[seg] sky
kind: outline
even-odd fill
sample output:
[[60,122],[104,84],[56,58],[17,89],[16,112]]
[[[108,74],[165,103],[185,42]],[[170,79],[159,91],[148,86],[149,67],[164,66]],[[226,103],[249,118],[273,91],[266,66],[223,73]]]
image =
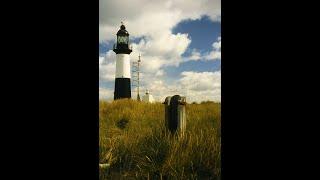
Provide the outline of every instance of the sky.
[[[133,52],[130,55],[131,62],[136,61],[141,53],[140,84],[140,97],[148,90],[153,95],[156,101],[164,102],[165,97],[177,94],[186,96],[187,102],[215,101],[220,103],[221,99],[221,8],[220,0],[200,0],[196,1],[188,0],[125,0],[121,1],[107,0],[99,0],[99,99],[113,100],[113,96],[115,76],[115,60],[116,54],[111,50],[115,42],[116,36],[122,21],[130,35],[130,40]],[[136,98],[136,89],[132,85],[132,98]]]

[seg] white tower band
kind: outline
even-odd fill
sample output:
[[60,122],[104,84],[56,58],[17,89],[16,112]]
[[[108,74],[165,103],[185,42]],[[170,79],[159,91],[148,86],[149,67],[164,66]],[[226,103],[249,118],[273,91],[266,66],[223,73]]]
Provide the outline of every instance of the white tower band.
[[116,57],[116,78],[131,78],[130,69],[130,59],[129,54],[117,54]]
[[114,46],[113,50],[116,54],[116,71],[115,82],[114,99],[129,98],[131,98],[131,85],[130,78],[131,80],[130,62],[130,58],[129,54],[133,51],[132,50],[129,46],[129,34],[126,29],[123,23],[120,27],[120,29],[117,33],[117,41],[115,45]]

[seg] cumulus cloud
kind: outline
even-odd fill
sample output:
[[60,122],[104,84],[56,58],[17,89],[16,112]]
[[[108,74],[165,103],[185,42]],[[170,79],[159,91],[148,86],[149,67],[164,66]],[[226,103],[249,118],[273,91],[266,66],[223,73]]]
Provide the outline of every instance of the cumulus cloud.
[[120,22],[123,21],[130,29],[129,33],[134,37],[147,36],[155,37],[161,34],[171,32],[172,28],[180,22],[180,21],[189,19],[193,20],[200,19],[204,15],[208,15],[212,21],[220,21],[221,13],[221,6],[220,0],[200,0],[196,1],[190,0],[164,0],[160,1],[148,0],[124,0],[120,1],[106,0],[99,0],[99,37],[100,41],[113,40],[118,29]]
[[115,53],[110,50],[110,51],[107,52],[105,56],[100,56],[99,59],[99,81],[102,82],[102,81],[106,82],[110,81],[114,81],[115,75],[116,66],[115,65]]
[[187,34],[182,34],[178,33],[178,34],[165,33],[155,38],[153,37],[147,37],[136,44],[134,42],[132,45],[133,51],[130,56],[135,59],[138,57],[139,52],[142,56],[143,63],[145,63],[145,71],[151,71],[153,72],[165,66],[178,66],[182,61],[182,54],[184,53],[191,42]]
[[144,94],[144,93],[147,88],[157,101],[163,102],[167,96],[171,96],[177,94],[187,97],[187,102],[191,103],[195,101],[198,102],[205,101],[209,100],[219,102],[221,101],[221,71],[209,72],[203,72],[185,71],[181,73],[181,78],[169,83],[162,79],[156,79],[155,77],[151,83],[144,84],[141,88],[142,92],[140,92],[140,95]]
[[179,85],[181,90],[188,98],[189,102],[194,101],[201,101],[210,100],[220,102],[221,100],[221,73],[220,71],[210,72],[200,72],[186,71],[181,73],[182,77],[178,82]]

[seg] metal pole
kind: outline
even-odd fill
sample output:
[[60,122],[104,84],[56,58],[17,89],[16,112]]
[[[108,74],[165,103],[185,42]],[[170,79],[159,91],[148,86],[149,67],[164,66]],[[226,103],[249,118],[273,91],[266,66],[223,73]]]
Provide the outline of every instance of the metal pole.
[[137,97],[138,101],[140,101],[139,88],[140,84],[140,80],[139,76],[140,72],[140,62],[141,62],[140,58],[140,54],[139,52],[138,66],[138,75],[137,73],[138,79],[138,92]]

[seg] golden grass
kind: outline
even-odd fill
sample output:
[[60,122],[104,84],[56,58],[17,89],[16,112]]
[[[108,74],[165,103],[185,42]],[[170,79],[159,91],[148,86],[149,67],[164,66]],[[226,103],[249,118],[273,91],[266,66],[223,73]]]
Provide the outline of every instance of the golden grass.
[[221,159],[220,150],[221,143],[220,132],[220,103],[187,104],[186,110],[187,116],[187,125],[186,136],[179,138],[170,136],[164,125],[164,105],[160,103],[151,104],[129,100],[116,100],[118,101],[108,102],[100,101],[99,114],[99,149],[100,163],[109,163],[110,167],[100,170],[100,179],[202,179],[220,179],[220,164]]

